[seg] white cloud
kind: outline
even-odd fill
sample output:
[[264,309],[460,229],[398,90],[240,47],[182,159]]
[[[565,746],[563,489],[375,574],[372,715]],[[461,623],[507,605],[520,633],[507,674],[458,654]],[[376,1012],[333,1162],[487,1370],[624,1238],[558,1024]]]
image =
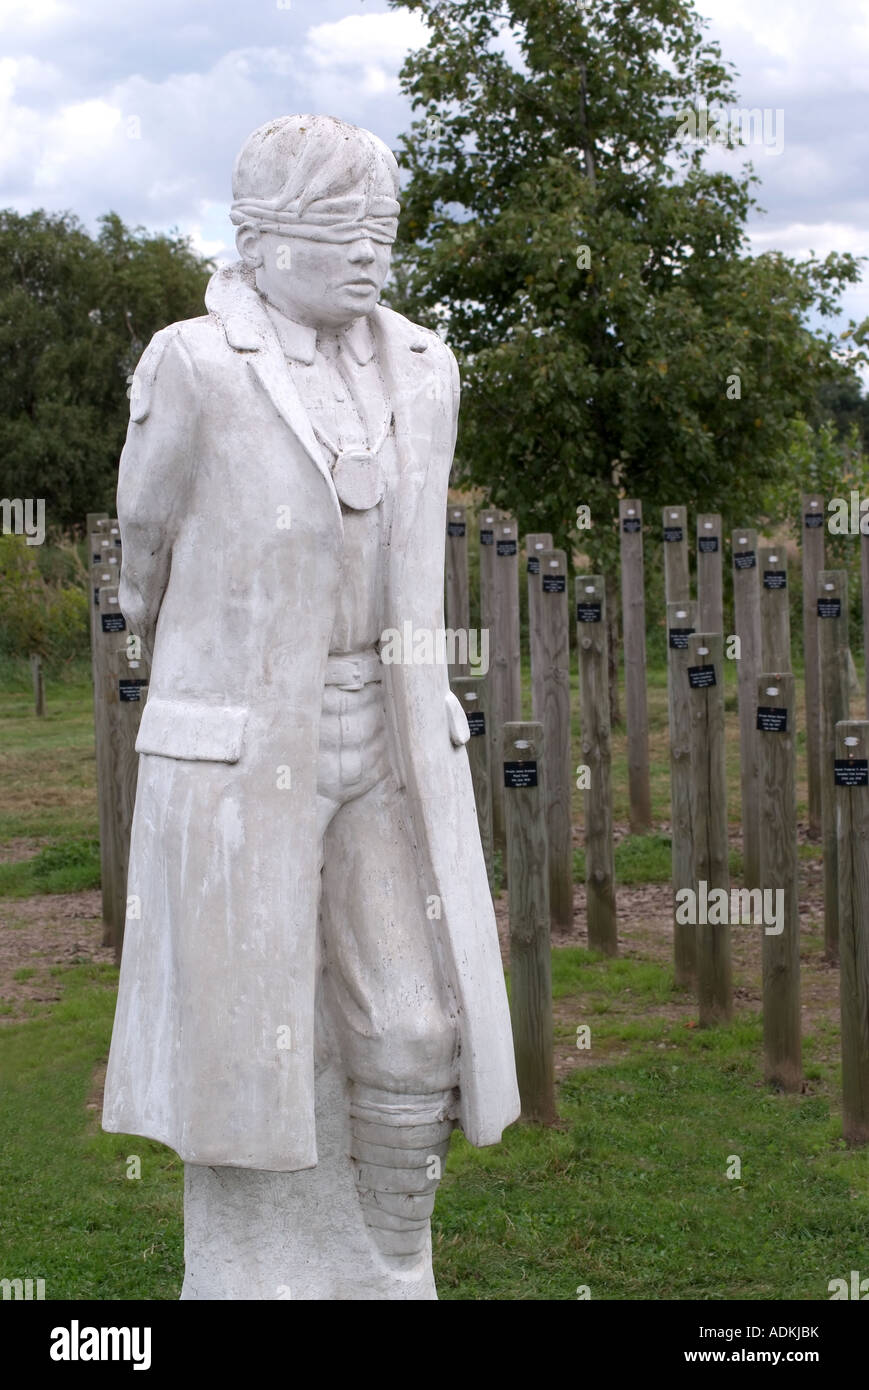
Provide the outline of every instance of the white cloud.
[[335,22],[316,25],[307,30],[304,55],[311,68],[302,80],[309,94],[311,108],[341,114],[370,98],[388,96],[399,98],[398,72],[408,52],[427,42],[428,28],[417,15],[402,10],[362,15],[350,15]]
[[82,150],[87,150],[88,163],[111,157],[118,145],[119,137],[123,136],[123,112],[120,107],[102,98],[63,106],[42,128],[40,153],[34,172],[34,189],[54,191],[65,188],[70,168],[78,164]]
[[204,235],[201,224],[195,223],[186,229],[196,254],[205,257],[223,259],[235,259],[235,252],[228,244],[227,239],[218,237],[214,238],[209,238]]
[[[368,11],[377,0],[262,0],[250,7],[231,0],[152,0],[135,5],[99,0],[0,0],[0,130],[0,207],[72,209],[88,224],[112,207],[128,222],[188,231],[205,254],[234,254],[228,212],[233,156],[251,130],[278,113],[322,111],[370,128],[394,148],[412,117],[398,87],[398,72],[408,52],[425,43],[428,30],[418,14],[402,10]],[[755,193],[768,215],[751,214],[748,229],[754,250],[778,247],[794,257],[849,250],[859,254],[867,247],[869,134],[865,119],[865,74],[869,67],[869,6],[861,0],[697,0],[727,58],[737,65],[738,106],[785,109],[785,149],[774,157],[750,146],[737,158],[712,151],[717,168],[752,159],[763,182]],[[847,311],[865,315],[866,290],[862,285],[846,293]],[[522,64],[514,37],[505,30],[497,44],[514,66]]]
[[[206,204],[228,207],[231,168],[236,153],[248,133],[271,117],[296,111],[326,111],[375,130],[391,145],[408,121],[406,104],[398,90],[397,73],[409,49],[425,42],[427,29],[418,16],[402,11],[345,15],[312,25],[302,4],[280,12],[272,8],[246,29],[251,35],[267,34],[276,41],[219,47],[220,35],[238,28],[237,10],[214,0],[206,28],[191,0],[178,0],[171,18],[167,0],[155,0],[123,36],[127,57],[93,60],[94,78],[83,81],[74,63],[80,61],[82,38],[100,18],[113,51],[118,53],[117,18],[105,0],[96,0],[79,16],[50,0],[39,0],[45,24],[33,51],[0,60],[0,203],[25,211],[38,204],[54,211],[71,208],[89,224],[111,207],[127,221],[158,227],[199,227]],[[339,11],[345,0],[321,0],[320,16]],[[211,61],[203,61],[202,53],[214,48],[215,36],[219,45]],[[188,61],[176,67],[173,60],[183,52]],[[199,36],[202,44],[175,45]],[[65,60],[68,51],[75,55],[72,67]],[[215,243],[211,230],[203,241]]]
[[751,84],[755,99],[765,90],[768,94],[766,104],[772,104],[777,91],[788,90],[796,96],[825,91],[835,94],[847,90],[865,90],[865,71],[869,60],[869,13],[861,0],[778,0],[773,4],[760,4],[755,0],[698,0],[699,11],[712,22],[707,33],[721,42],[724,58],[734,61],[741,76],[740,86]]
[[363,69],[367,65],[383,66],[397,71],[409,50],[421,46],[427,41],[428,28],[418,15],[405,11],[390,11],[359,15],[349,15],[337,22],[315,25],[309,29],[306,38],[306,56],[319,68],[341,69],[348,68]]
[[75,13],[74,9],[60,0],[3,0],[0,4],[0,33],[18,37],[23,37],[39,31],[49,31],[73,17]]
[[750,230],[750,239],[753,250],[758,253],[774,249],[779,250],[791,258],[804,259],[813,253],[821,258],[833,252],[863,255],[867,251],[866,232],[857,225],[828,222],[794,223],[768,230],[756,225]]

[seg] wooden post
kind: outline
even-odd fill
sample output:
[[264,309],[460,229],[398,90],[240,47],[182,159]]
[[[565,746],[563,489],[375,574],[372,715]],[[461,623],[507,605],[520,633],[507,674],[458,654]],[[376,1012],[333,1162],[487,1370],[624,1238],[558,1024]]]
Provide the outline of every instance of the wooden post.
[[[795,773],[796,721],[795,684],[792,674],[760,674],[756,686],[756,723],[759,776],[760,883],[743,891],[740,917],[743,926],[747,918],[763,922],[762,951],[764,1051],[766,1081],[786,1091],[800,1091],[802,1076],[800,994],[800,938]],[[751,914],[747,910],[746,894],[756,897]]]
[[526,538],[528,617],[529,647],[532,707],[532,715],[535,720],[542,720],[542,713],[537,704],[540,679],[541,656],[539,651],[541,586],[540,581],[540,553],[553,548],[553,539],[550,533],[531,533]]
[[[96,539],[97,533],[108,527],[109,520],[108,513],[104,512],[86,513],[85,541],[87,545],[87,554],[86,563],[91,571],[96,559],[95,553],[98,543]],[[91,611],[91,644],[93,647],[94,617]]]
[[611,774],[611,733],[608,688],[608,639],[604,575],[576,577],[575,588],[581,731],[583,765],[577,772],[584,774],[585,871],[588,939],[589,947],[609,955],[617,955],[618,945],[615,881]]
[[816,600],[818,575],[825,565],[825,518],[823,498],[817,494],[804,494],[802,500],[803,646],[804,652],[806,719],[806,752],[807,756],[809,836],[819,840],[821,832],[821,772],[819,694],[820,676],[818,663],[817,610]]
[[700,1027],[708,1027],[730,1019],[732,1011],[727,800],[724,733],[723,643],[721,633],[690,635],[688,677],[691,707],[691,809],[693,856],[693,886],[696,895],[697,973]]
[[95,530],[89,533],[88,540],[89,567],[93,598],[91,632],[93,648],[94,634],[98,627],[99,591],[101,585],[111,583],[118,585],[120,570],[120,553],[114,544],[107,528],[108,520],[105,528]]
[[[479,596],[481,633],[487,630],[490,656],[488,696],[491,731],[490,742],[493,765],[499,768],[501,761],[501,731],[498,719],[497,690],[497,679],[494,674],[495,644],[494,619],[494,585],[495,529],[499,519],[494,508],[487,508],[479,512]],[[503,784],[499,775],[492,779],[492,807],[494,844],[496,849],[505,850],[505,838]]]
[[45,698],[42,659],[39,654],[31,654],[30,661],[35,714],[39,717],[45,717]]
[[481,628],[492,628],[492,593],[495,546],[495,527],[498,519],[494,509],[483,509],[478,516],[480,549],[479,560],[479,576]]
[[687,533],[687,515],[685,506],[663,507],[662,514],[662,536],[664,549],[665,600],[668,604],[677,602],[684,603],[690,599],[690,578]]
[[115,916],[113,901],[113,845],[114,824],[108,792],[111,785],[111,756],[107,684],[107,649],[102,627],[100,595],[104,588],[117,593],[120,568],[119,553],[108,530],[110,520],[106,517],[103,525],[89,534],[90,576],[93,600],[91,607],[91,642],[95,762],[101,867],[101,890],[103,926],[102,945],[112,945]]
[[119,585],[120,569],[120,551],[109,532],[109,522],[107,518],[104,524],[88,534],[88,544],[89,566],[93,602],[91,606],[91,641],[92,657],[97,633],[99,629],[99,589],[104,585]]
[[787,557],[783,547],[761,546],[759,550],[759,566],[761,574],[760,606],[761,610],[761,670],[783,673],[791,670],[789,591],[787,580]]
[[511,1008],[515,1057],[523,1118],[545,1124],[555,1120],[550,929],[545,804],[544,738],[541,723],[509,722],[503,729],[505,759],[501,776],[505,787],[509,889]]
[[696,631],[696,605],[692,600],[667,603],[668,655],[668,694],[671,792],[671,852],[673,900],[675,984],[681,988],[693,988],[696,983],[696,925],[689,923],[680,923],[676,914],[676,892],[694,884],[691,818],[691,694],[687,672],[690,661],[688,639]]
[[635,499],[623,499],[619,502],[624,661],[625,669],[630,811],[630,824],[633,833],[644,833],[651,828],[651,808],[646,681],[645,606],[642,519],[641,503]]
[[835,786],[833,775],[836,741],[836,724],[849,719],[848,654],[849,649],[848,624],[847,573],[843,570],[821,570],[818,575],[816,594],[820,682],[820,729],[825,953],[827,959],[834,963],[839,957],[839,876]]
[[94,548],[93,539],[95,534],[107,528],[109,523],[108,513],[104,512],[87,513],[86,520],[85,539],[88,548],[87,563],[90,567],[94,562]]
[[836,790],[838,834],[840,958],[840,999],[844,1138],[853,1145],[869,1143],[869,860],[866,853],[869,842],[869,724],[865,721],[842,721],[836,726]]
[[607,591],[607,618],[609,659],[608,682],[611,728],[621,723],[620,693],[619,684],[619,653],[621,646],[618,618],[620,607],[619,579],[611,568],[605,575]]
[[750,528],[738,528],[732,532],[734,619],[735,633],[740,643],[740,656],[737,667],[740,738],[740,771],[743,841],[743,884],[749,888],[760,887],[756,705],[757,680],[761,672],[761,633],[759,573],[757,559],[757,531]]
[[96,636],[95,683],[94,687],[95,725],[98,731],[97,782],[98,813],[100,830],[101,880],[104,929],[109,939],[103,944],[116,944],[121,933],[124,917],[121,906],[125,899],[125,886],[121,881],[114,763],[116,738],[113,706],[117,677],[115,673],[115,656],[120,634],[125,632],[126,624],[119,606],[117,586],[102,584],[99,594],[99,625]]
[[[138,772],[138,756],[134,749],[150,677],[149,666],[138,645],[128,640],[119,643],[113,638],[110,644],[111,697],[108,703],[110,724],[111,770],[115,824],[116,886],[115,912],[112,938],[116,959],[120,963],[127,910],[130,840]],[[138,911],[141,904],[133,903],[133,910]]]
[[697,538],[697,570],[698,626],[703,632],[724,633],[723,607],[722,542],[721,516],[717,514],[700,514],[697,518],[696,528]]
[[495,524],[495,543],[491,649],[493,658],[490,668],[490,699],[498,725],[521,718],[521,666],[518,549],[518,529],[514,518],[504,515]]
[[861,560],[862,623],[865,688],[865,713],[869,719],[869,534],[860,533]]
[[860,682],[852,652],[849,647],[848,658],[848,673],[849,696],[856,698],[860,693]]
[[553,924],[569,930],[573,919],[572,790],[569,618],[566,554],[561,549],[540,552],[541,605],[540,652],[542,667],[538,701],[545,738],[545,760],[546,774],[544,800],[547,828],[550,909]]
[[491,725],[488,706],[487,677],[457,677],[452,680],[452,688],[465,710],[471,735],[467,748],[472,777],[479,830],[491,891],[494,891],[494,852],[492,818],[491,763]]
[[[447,504],[445,579],[445,612],[447,628],[458,633],[464,632],[469,641],[470,617],[466,511],[464,506]],[[470,672],[469,662],[458,660],[449,667],[451,678],[468,676]]]
[[[493,525],[494,544],[486,547],[490,555],[491,608],[490,659],[488,686],[494,753],[497,766],[501,759],[501,739],[503,723],[521,718],[521,665],[518,562],[518,530],[515,520],[506,512],[495,512]],[[505,835],[503,786],[498,785],[493,798],[493,824],[496,844],[504,846]]]

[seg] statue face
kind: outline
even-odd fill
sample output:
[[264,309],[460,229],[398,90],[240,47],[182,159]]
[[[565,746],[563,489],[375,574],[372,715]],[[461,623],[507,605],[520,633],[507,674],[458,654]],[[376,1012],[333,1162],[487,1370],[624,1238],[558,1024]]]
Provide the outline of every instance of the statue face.
[[374,310],[388,273],[391,245],[373,240],[361,224],[358,237],[345,241],[329,241],[267,231],[257,232],[258,252],[262,259],[256,270],[257,287],[275,307],[297,322],[313,327],[339,328]]
[[254,272],[258,291],[277,309],[306,327],[337,329],[373,312],[388,274],[391,248],[398,229],[398,168],[392,153],[372,134],[328,117],[298,116],[281,119],[254,132],[239,155],[233,175],[231,219],[239,229],[235,240],[242,258]]

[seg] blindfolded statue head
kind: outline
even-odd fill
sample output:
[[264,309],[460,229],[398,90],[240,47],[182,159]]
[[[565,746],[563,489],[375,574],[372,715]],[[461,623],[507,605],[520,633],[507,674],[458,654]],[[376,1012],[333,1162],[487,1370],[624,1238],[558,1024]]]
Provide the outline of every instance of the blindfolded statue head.
[[249,136],[234,165],[231,219],[237,228],[236,241],[241,258],[254,270],[257,287],[272,305],[297,322],[316,328],[340,328],[373,310],[386,279],[398,218],[398,166],[389,148],[373,134],[332,117],[295,115],[268,122]]

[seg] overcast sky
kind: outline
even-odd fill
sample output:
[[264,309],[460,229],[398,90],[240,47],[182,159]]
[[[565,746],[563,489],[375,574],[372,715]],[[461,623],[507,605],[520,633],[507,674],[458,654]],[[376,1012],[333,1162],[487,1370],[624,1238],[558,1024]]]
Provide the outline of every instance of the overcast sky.
[[[234,248],[228,214],[230,172],[237,149],[251,130],[273,116],[299,111],[329,113],[370,128],[393,147],[411,119],[408,104],[398,91],[397,74],[405,52],[425,39],[417,16],[388,10],[384,0],[77,0],[0,0],[0,207],[72,209],[93,229],[98,214],[114,209],[127,223],[189,232],[202,250],[226,257]],[[754,249],[775,247],[795,256],[837,250],[869,253],[869,0],[700,0],[698,7],[737,70],[740,105],[769,111],[766,139],[748,151],[764,181],[759,195],[767,215],[752,217],[750,229]],[[846,315],[861,320],[869,314],[869,266],[865,282],[846,296]]]

